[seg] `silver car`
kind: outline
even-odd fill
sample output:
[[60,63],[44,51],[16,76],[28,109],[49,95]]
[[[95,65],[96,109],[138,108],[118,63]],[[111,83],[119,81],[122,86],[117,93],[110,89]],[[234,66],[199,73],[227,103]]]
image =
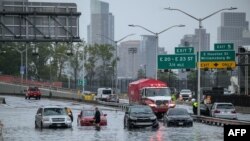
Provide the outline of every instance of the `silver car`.
[[233,119],[237,119],[237,114],[235,108],[232,103],[225,103],[215,102],[212,107],[210,111],[210,115],[213,117],[220,118]]
[[55,106],[43,106],[45,107],[40,107],[37,111],[35,118],[35,127],[38,128],[38,127],[42,129],[42,128],[55,127],[65,127],[69,128],[72,127],[72,123],[71,118],[67,115],[65,107]]

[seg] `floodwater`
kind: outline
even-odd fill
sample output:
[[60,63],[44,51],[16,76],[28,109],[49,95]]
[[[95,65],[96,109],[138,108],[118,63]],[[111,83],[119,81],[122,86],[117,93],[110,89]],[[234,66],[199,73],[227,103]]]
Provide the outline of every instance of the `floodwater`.
[[[145,128],[132,130],[128,130],[123,128],[123,122],[124,112],[114,108],[106,107],[98,105],[98,106],[103,112],[103,113],[107,114],[108,123],[107,127],[101,127],[100,132],[93,127],[83,127],[77,126],[76,118],[80,111],[81,107],[89,108],[93,107],[97,105],[93,105],[81,103],[73,101],[57,100],[44,99],[38,100],[25,100],[24,97],[18,97],[4,96],[8,105],[0,104],[0,119],[4,125],[3,133],[4,141],[73,141],[204,141],[219,141],[223,140],[223,127],[212,126],[204,124],[198,123],[194,123],[193,127],[169,127],[163,126],[163,124],[160,120],[160,128],[156,131],[149,129]],[[35,114],[39,106],[43,105],[61,105],[71,107],[73,111],[74,119],[72,128],[64,129],[65,128],[55,129],[35,129],[34,121],[35,119]]]

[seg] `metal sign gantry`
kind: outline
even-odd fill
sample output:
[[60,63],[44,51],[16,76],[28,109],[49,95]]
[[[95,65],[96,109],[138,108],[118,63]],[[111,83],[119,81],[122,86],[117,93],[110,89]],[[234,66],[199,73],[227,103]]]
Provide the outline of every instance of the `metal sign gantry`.
[[0,42],[81,42],[79,35],[79,18],[81,14],[80,12],[26,12],[4,11],[0,11]]

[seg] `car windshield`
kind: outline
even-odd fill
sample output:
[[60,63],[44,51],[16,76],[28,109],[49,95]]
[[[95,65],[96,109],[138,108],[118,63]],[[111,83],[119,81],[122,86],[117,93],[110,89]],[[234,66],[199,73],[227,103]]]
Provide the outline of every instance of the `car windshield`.
[[217,109],[234,109],[233,105],[231,104],[218,104],[217,107]]
[[168,115],[172,116],[175,115],[188,115],[188,113],[186,109],[172,109],[168,111]]
[[29,88],[29,91],[38,91],[38,88],[36,87],[31,87],[33,88]]
[[63,108],[45,108],[44,111],[44,116],[57,115],[66,115],[66,110]]
[[147,97],[158,96],[171,96],[171,93],[169,88],[147,88],[146,91],[146,95]]
[[[95,112],[95,110],[82,110],[82,117],[89,116],[94,116]],[[102,116],[102,112],[99,110],[101,114]]]
[[112,90],[103,90],[103,94],[112,94]]
[[93,110],[86,110],[82,111],[83,115],[82,113],[83,118],[85,116],[94,116],[95,111]]
[[191,93],[191,91],[189,90],[181,90],[181,93]]
[[131,108],[131,113],[137,114],[140,113],[152,113],[152,111],[150,107],[135,107]]

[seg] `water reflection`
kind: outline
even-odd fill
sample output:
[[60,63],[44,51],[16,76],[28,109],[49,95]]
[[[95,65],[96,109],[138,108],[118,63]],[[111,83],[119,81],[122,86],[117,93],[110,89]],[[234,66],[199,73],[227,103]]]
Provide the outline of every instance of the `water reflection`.
[[203,124],[198,123],[194,123],[193,127],[188,128],[176,127],[171,127],[163,126],[162,121],[160,121],[160,128],[153,132],[151,128],[143,128],[128,130],[123,128],[123,122],[124,112],[120,111],[110,110],[106,110],[105,111],[106,107],[99,107],[103,108],[105,113],[107,113],[108,123],[107,127],[101,127],[101,131],[96,131],[94,126],[86,127],[77,126],[76,118],[74,120],[73,127],[68,129],[42,129],[44,130],[35,129],[34,120],[35,115],[38,106],[43,105],[54,105],[52,104],[70,106],[73,110],[73,114],[77,117],[80,108],[88,106],[84,104],[76,105],[72,105],[72,102],[68,101],[56,101],[45,99],[29,101],[19,97],[6,97],[6,99],[10,106],[0,106],[0,119],[4,125],[4,133],[3,131],[5,141],[50,141],[202,141],[200,140],[210,141],[223,140],[223,128],[221,127],[211,126]]

